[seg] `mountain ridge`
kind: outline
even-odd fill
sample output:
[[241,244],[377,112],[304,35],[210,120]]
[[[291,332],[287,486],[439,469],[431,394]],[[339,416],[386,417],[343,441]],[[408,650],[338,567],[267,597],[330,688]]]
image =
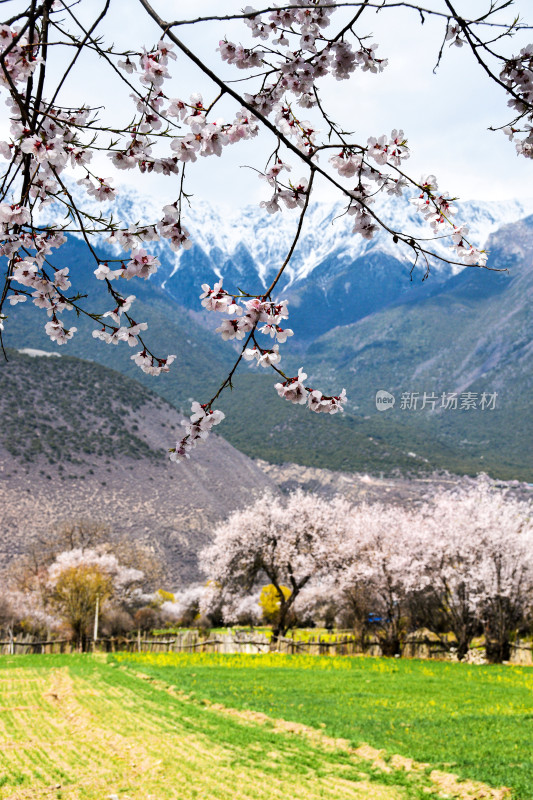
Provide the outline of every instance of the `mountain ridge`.
[[[342,202],[334,204],[311,201],[294,254],[277,286],[277,294],[289,300],[290,324],[299,340],[306,343],[326,332],[334,324],[348,324],[399,299],[413,295],[428,296],[462,268],[437,258],[430,258],[431,276],[425,281],[426,264],[413,266],[412,249],[401,242],[395,243],[387,231],[379,228],[370,241],[352,233],[353,223]],[[222,209],[213,204],[192,204],[184,213],[184,224],[191,234],[192,248],[174,253],[165,242],[149,243],[146,248],[158,255],[162,265],[150,281],[161,287],[180,306],[196,312],[200,310],[199,297],[203,283],[212,285],[222,277],[226,290],[235,293],[242,289],[251,293],[264,291],[277,273],[292,244],[299,217],[299,208],[272,215],[255,205],[237,209]],[[533,212],[533,197],[511,201],[468,201],[458,204],[456,224],[469,224],[469,240],[481,247],[498,227]],[[431,240],[426,243],[440,258],[454,260],[450,236],[430,238],[434,235],[429,225],[408,199],[378,195],[372,208],[390,229],[404,231],[407,235]],[[156,201],[126,189],[109,208],[128,224],[157,221],[163,212]],[[95,211],[102,206],[84,196],[82,201]],[[119,246],[106,245],[116,257],[121,255]],[[505,267],[507,263],[492,259],[492,266]],[[210,327],[215,325],[203,316],[198,321]]]
[[[264,288],[270,275],[275,274],[284,260],[295,233],[299,215],[299,208],[271,215],[255,204],[238,208],[226,208],[206,202],[195,204],[194,200],[183,212],[183,223],[190,233],[194,248],[198,247],[214,266],[213,271],[219,278],[223,276],[222,264],[227,260],[240,261],[232,257],[240,252],[250,257]],[[366,240],[351,232],[353,225],[350,217],[345,215],[346,204],[311,201],[304,222],[301,237],[287,271],[290,285],[306,277],[328,257],[333,256],[353,261],[376,249],[393,257],[398,256],[398,247],[385,230],[378,230],[372,240]],[[452,222],[469,225],[469,237],[476,246],[482,247],[491,233],[501,226],[533,213],[533,197],[500,201],[466,201],[457,203],[458,212]],[[99,203],[76,187],[71,187],[80,204],[93,212],[109,210],[126,224],[155,223],[162,215],[162,209],[155,198],[141,194],[125,185],[112,204]],[[432,237],[432,230],[407,197],[379,196],[374,199],[373,210],[392,229],[404,230],[407,236]],[[190,251],[174,252],[163,242],[150,245],[172,267],[160,283],[173,276]],[[450,238],[434,237],[430,244],[440,256],[449,256]],[[49,209],[43,216],[45,220],[51,216]],[[399,260],[411,261],[409,256]]]

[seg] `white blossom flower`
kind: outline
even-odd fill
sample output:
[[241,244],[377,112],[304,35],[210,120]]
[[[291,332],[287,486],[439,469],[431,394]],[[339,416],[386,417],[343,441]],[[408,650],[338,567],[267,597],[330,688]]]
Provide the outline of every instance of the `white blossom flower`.
[[55,271],[54,278],[54,284],[58,289],[65,290],[71,286],[71,282],[68,278],[69,269],[70,268],[66,267]]
[[112,280],[118,277],[121,277],[124,273],[124,269],[111,270],[106,263],[101,263],[98,267],[94,272],[95,277],[99,280]]
[[64,328],[60,321],[54,320],[45,324],[45,330],[48,336],[59,345],[65,344],[68,340],[72,338],[73,335],[77,330],[76,326],[69,329]]
[[303,382],[306,380],[307,376],[300,367],[297,377],[288,380],[282,383],[275,384],[275,388],[279,396],[286,399],[290,402],[297,404],[305,404],[307,401],[307,390]]
[[19,303],[25,302],[27,300],[27,296],[26,295],[15,292],[9,296],[9,301],[11,305],[15,305]]

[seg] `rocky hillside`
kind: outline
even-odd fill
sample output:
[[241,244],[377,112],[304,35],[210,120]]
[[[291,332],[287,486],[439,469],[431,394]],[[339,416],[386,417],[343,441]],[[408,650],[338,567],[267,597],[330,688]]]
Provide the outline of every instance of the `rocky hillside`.
[[5,565],[15,554],[22,552],[29,538],[63,521],[83,518],[108,523],[117,534],[126,534],[155,549],[164,558],[172,584],[197,579],[196,554],[217,522],[274,483],[250,460],[214,434],[187,464],[170,463],[166,452],[180,433],[182,416],[164,400],[132,380],[102,366],[67,356],[28,355],[9,351],[9,362],[0,364],[0,563]]

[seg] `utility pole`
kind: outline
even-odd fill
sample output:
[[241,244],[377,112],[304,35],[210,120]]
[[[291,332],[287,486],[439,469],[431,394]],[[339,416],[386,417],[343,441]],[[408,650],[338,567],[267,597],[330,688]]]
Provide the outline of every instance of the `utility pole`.
[[99,595],[98,593],[96,598],[95,615],[94,621],[93,638],[93,650],[96,643],[98,636],[99,611]]

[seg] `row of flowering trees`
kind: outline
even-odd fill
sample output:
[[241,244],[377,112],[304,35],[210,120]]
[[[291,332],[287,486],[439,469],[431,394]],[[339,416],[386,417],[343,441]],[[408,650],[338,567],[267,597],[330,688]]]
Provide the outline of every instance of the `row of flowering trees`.
[[353,506],[341,498],[330,501],[298,491],[282,500],[266,494],[250,507],[233,514],[215,533],[213,543],[200,554],[201,566],[210,580],[207,586],[187,594],[206,613],[220,613],[227,622],[259,620],[262,611],[258,603],[261,586],[268,584],[277,596],[278,610],[273,627],[274,638],[286,633],[291,624],[335,620],[337,624],[355,626],[364,636],[370,629],[378,635],[384,654],[399,654],[407,630],[426,627],[439,634],[454,633],[459,657],[464,657],[475,635],[484,634],[488,659],[495,661],[508,660],[512,635],[530,632],[533,619],[533,506],[482,481],[471,488],[436,494],[432,499],[413,508],[368,504]]
[[[334,625],[359,631],[363,646],[369,632],[377,636],[384,654],[400,654],[406,633],[424,627],[448,640],[452,632],[460,659],[466,655],[474,637],[484,635],[488,659],[495,661],[508,660],[513,636],[533,633],[533,504],[518,499],[483,480],[472,486],[438,494],[410,509],[378,503],[354,506],[343,499],[328,500],[298,491],[284,498],[266,493],[252,505],[231,515],[215,532],[212,543],[200,553],[200,565],[208,580],[175,593],[150,592],[138,552],[110,551],[110,544],[75,537],[66,549],[51,548],[31,570],[27,563],[17,582],[0,599],[0,629],[68,632],[80,646],[92,636],[122,634],[134,629],[150,630],[165,624],[272,624],[274,642],[294,625]],[[147,574],[154,567],[149,558],[142,564]]]

